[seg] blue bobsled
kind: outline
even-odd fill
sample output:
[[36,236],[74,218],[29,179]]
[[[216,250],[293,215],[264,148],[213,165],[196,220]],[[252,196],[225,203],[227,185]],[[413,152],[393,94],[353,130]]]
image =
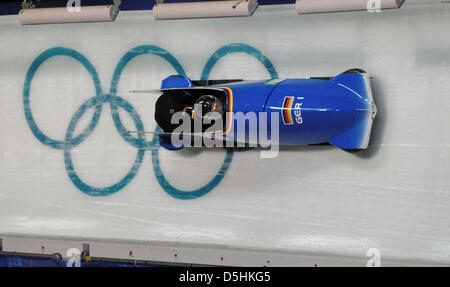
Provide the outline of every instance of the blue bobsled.
[[[183,111],[190,113],[195,117],[193,110],[188,109],[194,103],[200,103],[207,111],[217,109],[224,116],[224,126],[219,130],[215,131],[215,136],[221,136],[225,142],[229,141],[259,144],[259,131],[255,134],[250,132],[248,124],[242,129],[236,129],[237,113],[241,112],[245,115],[249,112],[259,113],[267,112],[268,118],[267,123],[270,137],[271,117],[278,117],[279,145],[305,145],[323,143],[329,143],[341,149],[367,149],[373,120],[376,115],[376,107],[373,100],[369,76],[363,70],[353,69],[332,78],[286,79],[275,79],[259,81],[226,80],[222,81],[193,81],[186,77],[180,76],[171,76],[163,80],[161,87],[162,94],[156,102],[155,119],[164,132],[159,133],[161,146],[170,149],[178,149],[171,142],[171,137],[176,129],[177,125],[171,123],[171,116],[174,112]],[[194,137],[198,135],[193,133],[183,135]],[[206,132],[204,127],[201,132]]]

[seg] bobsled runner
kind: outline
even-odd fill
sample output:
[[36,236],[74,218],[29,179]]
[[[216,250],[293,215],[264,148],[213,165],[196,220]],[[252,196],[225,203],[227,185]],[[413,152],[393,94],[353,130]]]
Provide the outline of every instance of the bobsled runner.
[[[260,128],[253,134],[248,123],[237,129],[237,121],[252,111],[257,115],[265,112],[267,116],[265,117],[268,137],[273,136],[274,121],[277,126],[277,140],[279,145],[303,145],[329,143],[341,149],[366,149],[369,141],[372,124],[377,112],[373,98],[368,74],[362,70],[352,69],[333,77],[327,77],[300,79],[275,79],[259,81],[221,80],[193,81],[183,76],[170,76],[163,80],[160,91],[162,92],[155,105],[155,119],[162,132],[148,132],[158,134],[161,146],[170,149],[178,149],[184,146],[174,146],[171,140],[173,135],[192,138],[210,136],[221,139],[225,142],[260,144]],[[208,120],[194,132],[178,131],[179,124],[170,120],[176,112],[186,113],[192,121],[199,117]],[[220,119],[223,124],[211,131],[212,123]],[[257,126],[261,125],[262,118],[256,116]],[[248,120],[252,117],[244,117]]]

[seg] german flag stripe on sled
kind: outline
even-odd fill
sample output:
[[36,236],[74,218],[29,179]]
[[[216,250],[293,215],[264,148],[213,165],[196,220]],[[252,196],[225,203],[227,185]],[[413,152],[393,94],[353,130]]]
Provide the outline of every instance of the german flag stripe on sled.
[[285,97],[283,103],[283,123],[286,125],[292,125],[293,123],[292,115],[291,114],[291,110],[294,98],[295,97]]

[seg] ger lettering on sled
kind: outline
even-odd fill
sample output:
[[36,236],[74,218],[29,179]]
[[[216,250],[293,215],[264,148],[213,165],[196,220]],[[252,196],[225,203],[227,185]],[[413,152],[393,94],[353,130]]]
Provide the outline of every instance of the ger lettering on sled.
[[[162,93],[155,105],[155,120],[164,132],[147,132],[158,134],[161,146],[170,150],[183,148],[183,145],[173,145],[173,138],[189,137],[190,141],[208,136],[212,136],[226,143],[231,141],[235,144],[260,144],[260,128],[253,133],[249,124],[244,122],[244,128],[237,128],[237,114],[245,115],[251,112],[258,114],[266,113],[266,117],[254,117],[260,127],[264,118],[269,138],[273,122],[271,117],[278,117],[278,145],[303,145],[329,143],[341,149],[367,149],[373,121],[377,112],[373,98],[369,76],[364,70],[352,69],[331,78],[326,77],[302,79],[275,79],[259,81],[221,80],[193,81],[183,76],[170,76],[163,80],[160,91]],[[180,122],[172,123],[172,116],[178,112],[191,119],[193,128],[196,119],[201,118],[202,127],[194,128],[194,132],[179,132]],[[217,127],[212,124],[219,119],[223,124]],[[149,92],[147,91],[131,91],[135,92]]]

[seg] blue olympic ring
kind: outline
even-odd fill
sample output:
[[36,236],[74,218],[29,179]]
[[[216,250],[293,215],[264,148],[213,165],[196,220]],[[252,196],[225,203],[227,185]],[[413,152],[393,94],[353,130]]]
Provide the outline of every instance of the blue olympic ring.
[[275,68],[269,59],[258,50],[255,48],[249,45],[241,43],[233,43],[222,47],[212,54],[205,65],[201,75],[201,80],[206,80],[209,78],[211,70],[220,59],[229,54],[236,53],[245,53],[250,55],[256,58],[260,62],[261,62],[269,73],[272,79],[278,78],[278,74]]
[[[177,189],[170,184],[164,176],[160,168],[159,159],[159,149],[154,149],[152,152],[152,159],[155,175],[159,183],[167,193],[176,198],[183,199],[194,199],[202,196],[208,193],[218,185],[226,173],[232,161],[233,155],[233,151],[227,150],[225,159],[217,175],[206,185],[193,191],[188,192]],[[255,48],[245,44],[239,43],[234,43],[222,47],[212,54],[206,64],[202,72],[201,80],[208,80],[211,71],[217,62],[223,57],[228,54],[235,53],[245,53],[253,56],[261,62],[266,68],[272,78],[278,78],[278,74],[268,58],[263,55],[260,51]],[[155,135],[152,144],[154,145],[160,142]]]
[[69,48],[56,47],[45,51],[42,53],[34,60],[27,73],[24,85],[23,101],[25,116],[30,129],[38,140],[45,145],[55,149],[63,149],[67,147],[73,147],[81,143],[95,128],[99,120],[102,109],[102,105],[100,104],[96,105],[94,114],[89,125],[83,131],[81,134],[71,140],[71,142],[65,142],[52,139],[46,136],[38,127],[31,113],[30,100],[30,93],[31,83],[38,68],[47,60],[56,56],[67,56],[72,58],[81,63],[89,72],[94,82],[96,93],[96,98],[100,97],[102,93],[100,82],[96,71],[88,59],[78,52]]
[[[97,72],[88,59],[78,52],[69,48],[59,47],[49,49],[40,54],[33,62],[27,73],[24,85],[23,99],[25,115],[28,125],[35,136],[41,143],[52,148],[64,150],[64,158],[67,172],[70,179],[79,190],[91,196],[105,196],[110,195],[124,188],[136,175],[141,165],[146,150],[151,150],[154,174],[163,190],[171,196],[178,199],[193,199],[203,196],[215,188],[224,177],[231,163],[233,155],[233,151],[227,151],[225,159],[219,171],[213,179],[202,187],[191,191],[184,191],[176,188],[170,184],[164,176],[160,167],[159,150],[160,149],[158,136],[154,135],[151,141],[146,142],[143,133],[138,133],[137,139],[130,135],[123,125],[118,112],[118,106],[130,114],[138,131],[145,131],[142,121],[135,108],[126,100],[116,95],[118,83],[122,72],[125,67],[131,60],[140,55],[151,54],[159,56],[166,60],[180,75],[185,75],[185,71],[177,60],[167,51],[159,47],[151,45],[143,45],[134,48],[129,51],[121,58],[114,71],[109,94],[103,94]],[[67,129],[64,142],[49,138],[41,131],[35,122],[31,112],[30,101],[30,93],[31,83],[36,72],[40,65],[50,58],[61,55],[70,57],[81,63],[91,75],[95,85],[96,95],[83,103],[74,114]],[[138,149],[133,166],[126,176],[117,183],[105,188],[99,188],[93,187],[83,182],[76,173],[73,166],[71,155],[71,149],[85,140],[95,128],[99,120],[104,103],[109,103],[114,124],[120,135],[126,142]],[[223,56],[233,53],[246,53],[253,56],[263,64],[272,78],[278,78],[278,74],[269,59],[262,54],[258,49],[245,44],[237,43],[224,46],[217,50],[208,60],[203,70],[201,80],[207,80],[213,67]],[[88,109],[95,106],[95,110],[89,125],[77,136],[73,138],[73,133],[79,121]],[[155,131],[160,131],[160,127],[156,127]]]
[[[104,196],[112,194],[120,190],[128,184],[135,176],[143,160],[145,149],[138,149],[137,155],[133,166],[126,176],[116,184],[103,188],[96,188],[86,184],[79,178],[74,169],[71,156],[71,149],[64,149],[64,158],[66,167],[69,177],[73,183],[78,189],[87,194],[93,196]],[[131,104],[122,98],[110,95],[104,95],[102,101],[104,103],[108,103],[118,105],[121,107],[131,115],[137,129],[143,131],[144,129],[142,121],[134,108]],[[84,114],[86,110],[98,104],[95,98],[91,98],[82,105],[81,105],[72,118],[69,124],[66,134],[66,142],[70,142],[72,139],[72,135],[78,122]],[[144,137],[142,133],[139,133],[139,139],[144,142]]]
[[[134,48],[127,52],[119,61],[114,71],[110,89],[110,95],[116,95],[118,83],[120,79],[122,72],[128,63],[133,59],[138,56],[148,54],[158,55],[167,61],[175,70],[177,74],[185,76],[186,74],[184,70],[178,61],[169,53],[167,51],[156,46],[145,45]],[[114,103],[110,103],[113,118],[116,129],[118,130],[123,139],[131,145],[137,148],[144,148],[151,149],[156,146],[152,142],[148,142],[143,145],[142,141],[133,137],[127,130],[123,125],[117,110],[117,105]]]

